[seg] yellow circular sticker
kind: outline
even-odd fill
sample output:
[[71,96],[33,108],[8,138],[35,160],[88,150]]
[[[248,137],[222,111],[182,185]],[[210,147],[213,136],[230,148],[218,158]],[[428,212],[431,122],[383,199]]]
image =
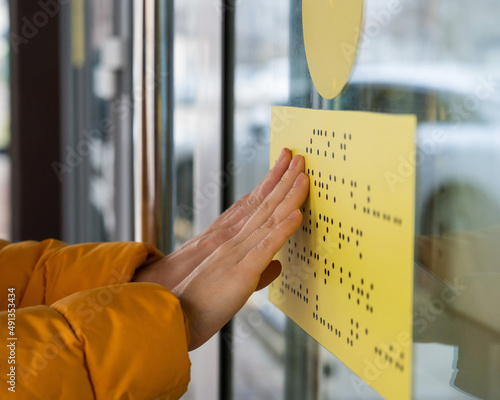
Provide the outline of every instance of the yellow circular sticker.
[[302,0],[302,6],[303,28],[306,56],[310,73],[315,86],[322,97],[329,99],[336,97],[342,90],[348,79],[355,59],[363,16],[363,0]]

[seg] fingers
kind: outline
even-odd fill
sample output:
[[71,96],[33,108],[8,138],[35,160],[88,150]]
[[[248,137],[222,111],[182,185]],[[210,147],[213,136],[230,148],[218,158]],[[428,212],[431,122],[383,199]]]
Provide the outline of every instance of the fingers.
[[241,271],[247,272],[251,275],[256,273],[261,274],[266,268],[272,260],[275,255],[281,248],[289,237],[295,232],[302,222],[302,215],[299,209],[295,209],[286,219],[282,221],[273,229],[251,250],[246,255],[241,262]]
[[[304,160],[302,156],[295,156],[290,164],[288,169],[273,190],[255,211],[238,235],[240,242],[244,240],[260,228],[266,223],[270,226],[274,227],[283,219],[287,217],[295,208],[299,208],[304,201],[307,195],[308,179],[307,175],[303,174],[304,166]],[[279,212],[274,214],[278,207]],[[272,215],[272,220],[268,221]]]
[[259,204],[271,193],[274,188],[279,182],[287,170],[292,159],[292,154],[290,150],[284,147],[281,152],[279,157],[275,165],[269,172],[266,177],[259,186],[257,186],[251,194],[250,197],[253,195],[255,196],[255,203]]
[[222,228],[236,224],[243,219],[246,221],[259,206],[278,183],[287,170],[292,158],[291,150],[284,148],[281,152],[279,157],[272,169],[268,173],[262,182],[249,194],[240,199],[221,215],[220,226]]

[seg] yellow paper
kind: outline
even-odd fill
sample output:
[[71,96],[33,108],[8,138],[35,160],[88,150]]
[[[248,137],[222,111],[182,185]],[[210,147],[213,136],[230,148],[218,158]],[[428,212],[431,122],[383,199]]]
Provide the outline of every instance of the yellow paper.
[[348,79],[356,56],[362,21],[363,11],[363,0],[302,0],[303,33],[306,55],[310,73],[315,86],[322,97],[330,99],[337,96],[342,90]]
[[303,224],[277,255],[283,266],[282,275],[270,285],[270,300],[361,378],[388,400],[403,400],[411,398],[413,274],[415,174],[415,117],[356,112],[314,110],[274,106],[272,113],[271,140],[271,166],[284,146],[290,148],[293,153],[305,156],[306,171],[310,177],[310,194],[303,207]]

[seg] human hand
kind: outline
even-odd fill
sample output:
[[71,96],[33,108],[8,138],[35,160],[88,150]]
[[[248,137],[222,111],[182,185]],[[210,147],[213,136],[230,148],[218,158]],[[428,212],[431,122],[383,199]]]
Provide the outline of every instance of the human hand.
[[275,254],[300,225],[302,218],[299,208],[306,199],[309,188],[309,178],[304,172],[304,159],[300,156],[295,156],[287,168],[291,153],[284,149],[278,162],[268,176],[250,196],[236,204],[219,218],[207,232],[207,248],[215,249],[181,282],[171,291],[179,298],[182,307],[188,318],[191,335],[190,351],[195,349],[204,343],[234,316],[256,289],[266,286],[278,276],[281,270],[280,262],[272,260]]
[[[206,231],[188,241],[178,249],[166,256],[162,260],[138,270],[133,281],[157,282],[171,291],[180,283],[197,267],[220,246],[236,236],[252,215],[276,186],[288,168],[292,157],[289,149],[283,149],[277,162],[264,179],[253,191],[240,199],[214,221]],[[258,288],[265,287],[264,281]]]

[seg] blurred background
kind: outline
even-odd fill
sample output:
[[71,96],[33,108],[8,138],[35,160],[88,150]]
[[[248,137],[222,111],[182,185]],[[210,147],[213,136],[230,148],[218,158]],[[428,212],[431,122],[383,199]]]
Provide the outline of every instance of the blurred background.
[[[168,253],[206,228],[224,208],[249,191],[265,176],[269,162],[270,106],[287,105],[309,108],[415,114],[418,120],[415,255],[413,400],[500,399],[500,315],[495,308],[500,302],[499,228],[500,220],[500,28],[498,21],[500,3],[494,0],[456,1],[365,0],[364,25],[350,81],[338,98],[326,101],[316,92],[308,72],[303,43],[301,0],[134,0],[13,1],[0,0],[0,239],[20,240],[54,237],[70,242],[133,240],[149,241]],[[382,399],[370,387],[267,301],[265,289],[255,294],[227,328],[202,348],[192,353],[192,382],[185,399],[273,400],[278,399]]]

